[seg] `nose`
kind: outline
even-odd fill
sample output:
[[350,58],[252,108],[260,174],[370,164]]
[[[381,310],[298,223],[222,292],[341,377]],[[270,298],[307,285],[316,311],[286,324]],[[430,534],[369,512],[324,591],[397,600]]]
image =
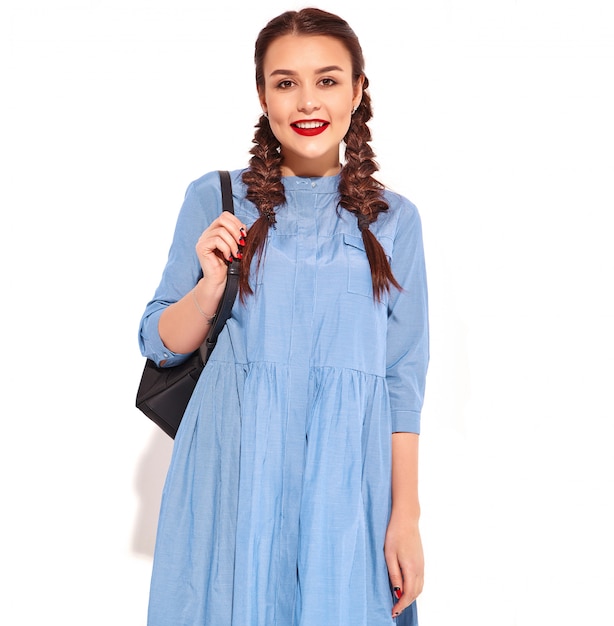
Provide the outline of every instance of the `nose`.
[[319,109],[320,105],[319,99],[315,90],[310,87],[304,87],[300,93],[297,105],[298,110],[306,114],[310,114]]

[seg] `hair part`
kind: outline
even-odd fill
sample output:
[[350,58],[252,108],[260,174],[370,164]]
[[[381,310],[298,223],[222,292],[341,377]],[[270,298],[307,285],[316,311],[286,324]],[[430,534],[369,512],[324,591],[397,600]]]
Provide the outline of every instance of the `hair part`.
[[[371,133],[367,125],[372,116],[370,96],[366,91],[369,83],[364,71],[364,58],[358,38],[347,22],[335,15],[315,8],[308,8],[298,11],[288,11],[271,20],[260,32],[256,42],[254,55],[256,84],[260,93],[265,89],[264,60],[270,45],[278,38],[286,35],[319,36],[333,37],[342,43],[350,54],[354,85],[363,78],[362,99],[353,115],[349,129],[344,139],[346,163],[341,171],[339,189],[341,207],[356,215],[371,270],[374,298],[379,300],[391,287],[402,288],[394,277],[383,248],[369,227],[388,206],[383,194],[384,188],[372,175],[379,169],[370,145]],[[268,229],[275,226],[275,208],[283,206],[286,202],[281,171],[283,158],[280,152],[281,145],[271,130],[267,117],[262,115],[257,123],[249,166],[242,176],[247,188],[247,198],[255,204],[260,214],[250,229],[243,255],[239,285],[240,298],[243,302],[246,296],[253,293],[249,280],[251,265],[255,257],[258,271],[264,253]]]

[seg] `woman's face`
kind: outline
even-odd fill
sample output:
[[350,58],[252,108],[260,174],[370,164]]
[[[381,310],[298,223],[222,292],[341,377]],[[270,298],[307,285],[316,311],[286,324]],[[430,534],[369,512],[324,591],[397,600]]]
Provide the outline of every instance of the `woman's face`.
[[273,41],[266,53],[263,66],[265,86],[259,93],[262,108],[268,115],[272,131],[282,146],[283,163],[281,172],[285,175],[308,176],[327,176],[339,173],[339,146],[350,125],[352,109],[359,104],[362,96],[362,77],[357,83],[353,82],[351,57],[344,45],[334,37],[285,35]]

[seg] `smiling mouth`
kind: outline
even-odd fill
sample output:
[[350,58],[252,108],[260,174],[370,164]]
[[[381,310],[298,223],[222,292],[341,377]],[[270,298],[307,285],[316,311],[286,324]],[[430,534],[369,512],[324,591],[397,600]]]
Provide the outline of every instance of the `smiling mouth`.
[[329,126],[329,122],[327,122],[320,120],[310,120],[306,121],[301,121],[290,124],[294,131],[301,135],[306,136],[312,136],[317,135],[321,133]]

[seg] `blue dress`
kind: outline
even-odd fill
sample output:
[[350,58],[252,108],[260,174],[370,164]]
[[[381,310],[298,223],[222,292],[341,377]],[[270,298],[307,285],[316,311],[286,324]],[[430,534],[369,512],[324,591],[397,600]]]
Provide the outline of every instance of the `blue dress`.
[[[355,217],[337,205],[338,176],[318,178],[284,177],[287,203],[277,209],[277,227],[270,230],[266,252],[258,272],[253,264],[251,282],[254,292],[242,305],[237,298],[232,314],[197,385],[178,432],[163,493],[150,592],[148,626],[384,626],[417,624],[415,603],[395,622],[390,616],[393,603],[383,548],[390,508],[391,432],[418,432],[428,358],[427,297],[420,220],[416,209],[407,199],[386,190],[390,208],[370,227],[384,248],[403,291],[393,289],[380,303],[373,300],[369,265]],[[199,280],[200,267],[194,249],[200,234],[221,211],[220,186],[216,171],[192,183],[188,188],[161,283],[142,317],[139,339],[143,355],[174,366],[187,356],[170,352],[161,341],[156,327],[163,308],[185,295]],[[240,171],[231,172],[236,215],[249,226],[258,217],[255,207],[246,199]]]

